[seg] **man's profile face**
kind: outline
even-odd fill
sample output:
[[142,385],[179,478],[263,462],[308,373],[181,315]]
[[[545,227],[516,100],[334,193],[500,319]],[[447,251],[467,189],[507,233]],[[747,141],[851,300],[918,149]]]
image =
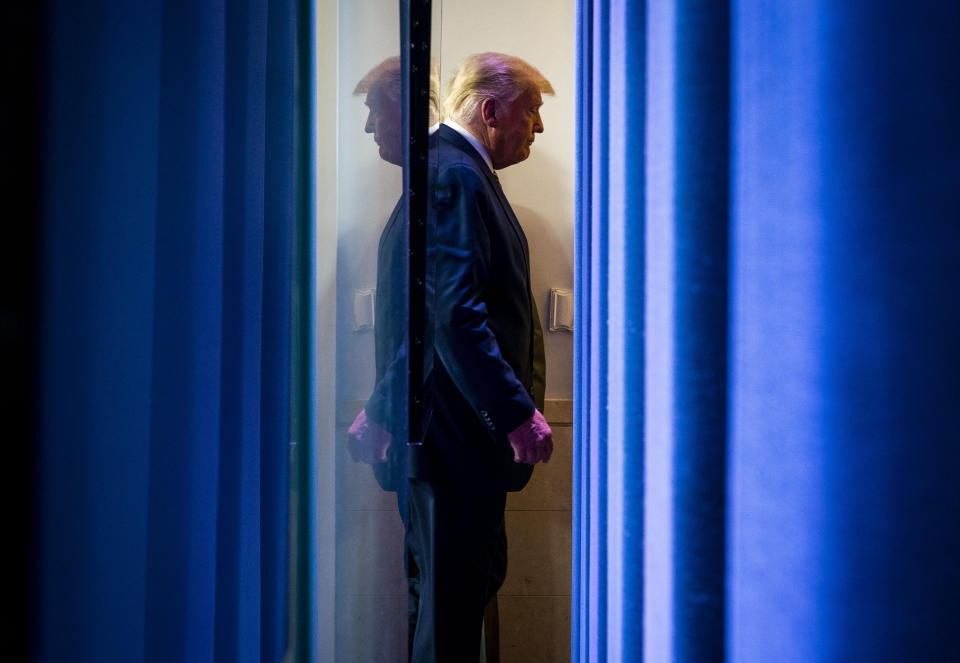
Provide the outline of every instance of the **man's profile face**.
[[497,125],[491,135],[492,144],[491,157],[495,169],[500,169],[520,162],[529,157],[532,144],[537,133],[542,133],[544,129],[539,110],[542,105],[541,93],[536,88],[525,91],[512,102],[506,103],[497,102]]
[[378,86],[374,86],[368,91],[365,101],[369,111],[365,126],[365,132],[373,134],[374,139],[379,148],[380,157],[391,164],[402,166],[403,160],[401,122],[401,110],[399,101],[395,101]]

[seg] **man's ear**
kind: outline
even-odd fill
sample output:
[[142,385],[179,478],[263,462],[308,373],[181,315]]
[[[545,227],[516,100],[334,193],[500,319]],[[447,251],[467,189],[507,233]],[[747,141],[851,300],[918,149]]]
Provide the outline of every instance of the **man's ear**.
[[491,127],[497,127],[497,103],[495,99],[487,96],[480,104],[480,111],[481,119],[486,126]]

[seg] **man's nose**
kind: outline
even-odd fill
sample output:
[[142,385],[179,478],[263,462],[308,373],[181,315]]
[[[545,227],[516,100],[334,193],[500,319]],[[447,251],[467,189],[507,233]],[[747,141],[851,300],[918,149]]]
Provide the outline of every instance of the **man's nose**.
[[374,115],[372,111],[370,111],[367,118],[364,129],[365,133],[375,133],[375,126]]
[[539,112],[537,112],[533,128],[534,133],[544,133],[544,128],[543,123]]

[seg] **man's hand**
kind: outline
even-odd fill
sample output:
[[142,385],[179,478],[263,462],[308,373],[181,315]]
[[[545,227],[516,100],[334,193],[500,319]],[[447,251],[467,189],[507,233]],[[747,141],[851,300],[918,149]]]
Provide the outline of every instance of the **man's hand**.
[[552,454],[553,447],[552,432],[544,417],[539,410],[535,410],[533,415],[525,422],[508,434],[508,440],[514,451],[514,461],[533,465],[540,461],[547,462]]
[[354,461],[372,464],[387,461],[387,451],[392,439],[391,434],[374,422],[368,419],[364,410],[360,411],[348,430],[348,438],[347,443],[349,452]]

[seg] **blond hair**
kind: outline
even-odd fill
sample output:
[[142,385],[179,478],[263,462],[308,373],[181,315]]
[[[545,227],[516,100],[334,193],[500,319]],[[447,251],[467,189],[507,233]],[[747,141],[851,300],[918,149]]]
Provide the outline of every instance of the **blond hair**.
[[[391,102],[398,104],[398,111],[401,98],[401,62],[399,56],[393,56],[386,59],[371,69],[358,83],[353,91],[354,95],[366,94],[374,90],[381,92],[387,95]],[[439,69],[433,59],[431,60],[429,115],[429,122],[431,126],[439,121]]]
[[472,54],[461,61],[448,84],[443,106],[444,117],[449,118],[461,124],[470,124],[476,119],[482,100],[490,98],[509,103],[528,90],[536,90],[545,94],[553,94],[554,90],[548,80],[532,65],[517,57],[495,52]]

